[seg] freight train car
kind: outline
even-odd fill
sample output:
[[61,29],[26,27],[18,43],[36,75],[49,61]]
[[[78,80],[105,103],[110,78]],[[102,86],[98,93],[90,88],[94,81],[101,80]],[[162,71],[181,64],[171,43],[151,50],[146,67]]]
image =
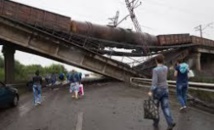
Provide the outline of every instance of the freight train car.
[[[68,35],[76,33],[74,34],[79,34],[105,40],[117,42],[127,44],[137,45],[160,46],[167,46],[181,44],[186,44],[192,42],[192,39],[196,41],[197,41],[196,38],[192,37],[188,34],[179,34],[161,35],[157,36],[151,35],[147,33],[140,33],[132,31],[128,29],[116,28],[108,26],[100,25],[93,24],[89,22],[81,22],[73,20],[69,17],[64,16],[54,13],[39,9],[33,7],[10,1],[0,0],[0,16],[6,17],[11,19],[22,23],[27,24],[46,29],[53,30],[57,32],[67,33],[65,34]],[[207,41],[206,44],[208,44]]]
[[66,33],[69,33],[70,29],[70,17],[68,17],[53,13],[39,9],[29,6],[14,2],[10,1],[0,0],[0,15],[7,18],[20,22],[35,26],[40,26],[38,27],[50,29]]
[[195,36],[191,36],[192,42],[193,43],[199,45],[201,45],[209,47],[214,47],[214,41],[212,40],[210,40],[208,39]]
[[9,18],[13,20],[31,25],[38,26],[42,28],[45,28],[66,33],[75,33],[88,36],[106,40],[119,42],[124,43],[139,45],[147,44],[148,45],[158,45],[158,41],[156,37],[147,33],[138,33],[127,29],[108,27],[110,26],[105,26],[93,24],[89,22],[80,22],[72,20],[68,17],[53,13],[43,10],[32,7],[15,2],[10,1],[0,0],[0,15]]
[[189,34],[169,34],[167,35],[159,35],[157,36],[158,40],[159,46],[168,46],[172,45],[185,44],[191,43],[191,38]]

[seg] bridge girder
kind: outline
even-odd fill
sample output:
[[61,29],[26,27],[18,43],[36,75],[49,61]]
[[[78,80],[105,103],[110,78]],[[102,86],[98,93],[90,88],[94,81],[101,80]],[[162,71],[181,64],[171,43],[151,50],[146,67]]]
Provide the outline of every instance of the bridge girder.
[[135,76],[143,76],[141,75],[140,75],[135,71],[119,62],[97,54],[89,50],[83,48],[75,44],[53,36],[47,32],[43,32],[40,30],[12,21],[6,18],[0,17],[0,39],[7,41],[8,44],[12,44],[24,47],[34,51],[46,57],[75,66],[88,70],[104,75],[110,77],[123,81],[125,81],[129,82],[129,78]]

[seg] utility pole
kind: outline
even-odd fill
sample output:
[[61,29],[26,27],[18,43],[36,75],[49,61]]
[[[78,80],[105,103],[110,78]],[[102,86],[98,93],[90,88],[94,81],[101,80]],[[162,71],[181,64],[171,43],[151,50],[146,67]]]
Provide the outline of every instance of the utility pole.
[[203,37],[202,26],[203,25],[199,25],[195,27],[195,31],[199,31],[200,33],[200,37],[202,38]]
[[203,35],[203,31],[208,27],[212,27],[213,23],[214,22],[208,24],[204,27],[201,26],[203,25],[199,25],[194,28],[196,30],[194,31],[199,31],[200,32],[200,36],[202,39]]
[[[141,27],[134,12],[134,9],[141,5],[142,3],[138,1],[140,0],[132,0],[130,3],[129,0],[125,0],[127,8],[128,8],[129,14],[132,21],[134,25],[136,32],[142,33]],[[143,50],[143,52],[147,55],[151,52],[150,51],[146,42],[145,44],[144,42],[143,47],[144,52]],[[144,38],[140,37],[142,41],[144,40],[142,39]]]
[[130,16],[129,14],[127,15],[118,22],[119,18],[119,11],[117,11],[116,14],[117,15],[112,18],[107,18],[112,21],[110,23],[109,21],[109,26],[111,26],[116,27]]
[[141,5],[141,1],[138,5],[139,0],[137,0],[137,2],[134,1],[136,0],[134,0],[131,2],[128,1],[130,0],[126,0],[126,4],[128,8],[129,12],[129,14],[127,15],[119,21],[118,22],[119,18],[119,11],[117,11],[115,16],[112,18],[107,18],[112,21],[107,25],[111,26],[116,27],[130,16],[134,24],[135,28],[137,32],[141,32],[141,28],[139,23],[138,22],[136,17],[134,13],[134,9]]
[[117,11],[115,16],[112,18],[107,18],[112,21],[111,22],[110,21],[109,26],[117,27],[118,23],[119,15],[119,11]]
[[129,13],[132,21],[137,32],[142,32],[141,27],[134,12],[134,9],[141,5],[141,2],[139,3],[138,4],[139,0],[135,1],[137,0],[132,0],[130,3],[129,0],[125,0]]

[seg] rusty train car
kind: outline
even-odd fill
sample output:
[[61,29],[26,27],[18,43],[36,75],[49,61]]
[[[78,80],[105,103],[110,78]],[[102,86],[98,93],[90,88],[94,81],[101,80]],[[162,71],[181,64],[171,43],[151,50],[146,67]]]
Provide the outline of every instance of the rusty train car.
[[160,45],[164,46],[165,45],[174,45],[183,44],[187,44],[192,42],[190,35],[191,34],[186,33],[188,34],[175,34],[163,35],[159,35],[157,36],[159,44]]
[[140,45],[145,44],[152,45],[156,45],[158,44],[157,37],[149,34],[147,33],[139,33],[126,29],[110,27],[111,26],[105,26],[93,24],[89,22],[81,22],[73,20],[69,17],[64,16],[47,11],[36,8],[19,3],[11,1],[0,0],[0,15],[11,19],[14,20],[32,25],[39,26],[43,28],[47,28],[52,29],[66,33],[71,33],[69,32],[85,35],[96,38],[103,39],[111,41],[122,42],[132,44],[136,44]]
[[128,29],[118,28],[113,27],[109,26],[105,26],[93,24],[89,22],[81,22],[72,20],[70,28],[72,32],[98,38],[102,39],[106,39],[106,40],[132,44],[141,45],[145,44],[150,45],[156,45],[158,44],[157,37],[153,35],[151,35],[147,33],[142,33],[134,32]]
[[68,17],[47,11],[26,5],[19,3],[11,1],[0,0],[0,16],[2,16],[22,23],[40,27],[40,28],[44,28],[68,34],[73,33],[84,35],[100,39],[104,39],[106,40],[118,42],[126,44],[138,45],[159,46],[175,44],[180,43],[189,43],[191,39],[190,38],[189,34],[164,35],[155,36],[147,33],[140,33],[129,30],[128,29],[116,28],[108,26],[99,25],[93,24],[89,22],[81,22],[73,20],[72,21],[70,17]]
[[67,33],[69,32],[70,24],[70,17],[68,17],[57,14],[43,10],[29,6],[15,2],[10,1],[0,0],[0,15],[19,22],[35,26],[39,26],[41,27],[48,28],[56,30]]

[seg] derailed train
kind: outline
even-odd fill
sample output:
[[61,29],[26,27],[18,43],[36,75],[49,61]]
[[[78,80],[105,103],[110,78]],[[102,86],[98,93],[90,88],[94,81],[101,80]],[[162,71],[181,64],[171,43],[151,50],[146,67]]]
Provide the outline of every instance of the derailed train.
[[109,40],[112,41],[128,43],[133,44],[144,44],[144,43],[152,45],[156,45],[158,41],[156,36],[151,35],[147,33],[139,33],[126,29],[110,27],[111,26],[105,26],[93,24],[89,22],[81,22],[73,20],[71,20],[71,18],[39,9],[25,5],[15,2],[10,1],[0,0],[0,12],[1,16],[3,16],[26,23],[33,25],[37,25],[45,28],[49,28],[68,33],[71,32],[89,36],[101,39]]
[[109,26],[103,26],[94,24],[87,22],[81,22],[72,20],[71,23],[70,29],[71,31],[76,33],[85,35],[102,39],[124,43],[135,44],[141,45],[144,44],[153,45],[157,45],[158,43],[157,37],[149,34],[147,33],[142,33],[134,32],[128,29],[118,28],[113,27]]
[[[6,17],[8,18],[22,23],[41,27],[39,28],[44,28],[51,29],[56,31],[65,33],[69,34],[71,33],[75,33],[101,39],[118,42],[126,44],[141,45],[158,46],[171,43],[170,38],[174,40],[174,39],[178,38],[176,39],[184,40],[184,42],[189,41],[189,34],[175,35],[171,35],[170,37],[162,36],[156,36],[146,33],[140,33],[132,31],[128,29],[116,28],[108,26],[100,25],[93,24],[89,22],[81,22],[73,20],[69,17],[64,16],[47,11],[36,8],[15,2],[11,1],[0,0],[0,16]],[[164,41],[170,41],[169,43]]]

